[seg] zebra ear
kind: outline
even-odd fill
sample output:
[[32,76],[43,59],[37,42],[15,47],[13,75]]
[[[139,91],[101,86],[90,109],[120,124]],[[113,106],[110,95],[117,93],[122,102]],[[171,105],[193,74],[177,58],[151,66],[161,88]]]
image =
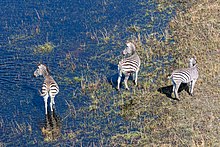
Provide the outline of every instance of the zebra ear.
[[36,63],[35,63],[37,67],[42,63],[38,62]]

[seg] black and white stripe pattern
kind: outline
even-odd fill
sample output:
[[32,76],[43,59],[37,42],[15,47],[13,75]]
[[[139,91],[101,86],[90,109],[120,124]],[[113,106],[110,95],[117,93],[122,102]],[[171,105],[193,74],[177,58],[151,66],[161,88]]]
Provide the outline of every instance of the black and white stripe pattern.
[[125,87],[128,91],[129,89],[127,83],[128,79],[131,74],[133,74],[133,79],[136,86],[137,84],[138,74],[140,67],[140,59],[137,53],[136,54],[136,49],[134,44],[130,42],[129,41],[126,45],[128,46],[123,50],[123,54],[125,55],[130,54],[132,55],[120,61],[118,65],[119,76],[118,77],[118,82],[117,89],[120,90],[120,84],[122,76],[123,73],[125,76]]
[[40,76],[42,75],[44,78],[44,82],[42,86],[42,92],[41,90],[40,95],[44,98],[45,106],[45,114],[47,114],[47,104],[48,98],[50,95],[51,100],[50,101],[50,107],[52,112],[53,110],[53,105],[55,105],[55,101],[54,100],[55,96],[59,93],[59,87],[58,85],[52,77],[51,75],[50,77],[49,71],[46,65],[42,64],[39,64],[37,69],[35,70],[34,75],[35,77]]
[[190,90],[189,91],[192,96],[193,92],[193,89],[197,80],[199,75],[198,72],[196,61],[194,58],[191,58],[189,61],[189,68],[180,69],[173,71],[170,77],[167,77],[172,80],[173,87],[173,91],[175,95],[175,98],[179,99],[178,92],[179,87],[181,83],[189,83],[190,87]]

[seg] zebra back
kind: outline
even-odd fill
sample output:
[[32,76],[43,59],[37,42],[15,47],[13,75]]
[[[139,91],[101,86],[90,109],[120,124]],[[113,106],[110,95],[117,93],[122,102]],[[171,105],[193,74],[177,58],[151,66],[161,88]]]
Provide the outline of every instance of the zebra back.
[[197,64],[195,64],[195,65],[189,68],[186,68],[178,69],[172,72],[171,76],[169,77],[171,80],[171,77],[173,81],[179,81],[185,83],[187,83],[193,80],[198,78],[198,73]]
[[127,47],[123,50],[123,53],[124,55],[131,54],[129,57],[125,58],[120,61],[118,67],[119,67],[119,71],[120,70],[124,73],[129,73],[134,72],[139,70],[141,61],[140,60],[140,59],[137,53],[136,54],[136,49],[135,45],[131,42],[126,43]]
[[140,68],[140,59],[136,52],[134,54],[129,57],[128,57],[124,59],[119,62],[119,68],[124,72],[134,72],[138,69]]

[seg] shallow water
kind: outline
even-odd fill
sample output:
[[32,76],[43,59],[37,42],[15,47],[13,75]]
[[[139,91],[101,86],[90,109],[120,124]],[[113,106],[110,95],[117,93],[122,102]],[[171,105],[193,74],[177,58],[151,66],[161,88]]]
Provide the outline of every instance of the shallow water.
[[[19,146],[42,145],[46,146],[53,145],[72,145],[95,146],[108,145],[110,138],[118,133],[124,134],[127,130],[135,131],[136,128],[128,127],[130,123],[116,113],[121,110],[114,106],[114,101],[120,97],[110,83],[108,83],[112,91],[104,102],[101,102],[97,111],[88,110],[92,102],[90,96],[82,93],[80,81],[72,80],[83,76],[89,80],[93,81],[99,77],[110,78],[117,74],[117,64],[120,58],[120,53],[123,48],[127,38],[137,33],[126,29],[132,25],[138,26],[142,29],[141,33],[149,33],[161,31],[172,16],[174,10],[166,10],[172,13],[154,11],[157,5],[153,2],[137,1],[129,1],[121,0],[116,2],[112,2],[107,0],[101,1],[92,1],[80,0],[76,2],[71,0],[65,1],[55,0],[57,1],[6,1],[0,2],[0,13],[1,17],[0,26],[0,91],[0,146]],[[43,78],[33,78],[33,73],[38,62],[42,62],[48,65],[52,75],[59,85],[60,92],[55,99],[56,106],[55,115],[46,119],[44,115],[44,105],[43,100],[39,95],[38,90],[43,82]],[[43,53],[35,52],[37,46],[45,44],[47,42],[51,42],[54,46],[53,51],[48,53]],[[42,127],[52,129],[54,138],[49,139],[45,136],[52,132],[42,132]],[[152,15],[146,15],[146,10],[152,11]],[[111,38],[108,40],[103,40],[106,36]],[[155,16],[153,22],[151,16]],[[151,24],[151,28],[146,27]]]

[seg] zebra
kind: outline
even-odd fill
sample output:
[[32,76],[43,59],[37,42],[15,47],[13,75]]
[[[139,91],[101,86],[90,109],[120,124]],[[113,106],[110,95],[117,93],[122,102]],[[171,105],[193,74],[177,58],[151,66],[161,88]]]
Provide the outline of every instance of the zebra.
[[189,92],[192,97],[193,93],[193,90],[196,82],[199,76],[198,71],[196,60],[195,58],[190,58],[189,61],[189,67],[187,68],[178,69],[172,72],[171,76],[167,77],[170,79],[171,79],[173,86],[173,91],[175,95],[175,97],[178,101],[179,100],[178,91],[179,87],[181,84],[182,83],[189,83]]
[[131,42],[126,43],[127,47],[123,50],[123,55],[125,55],[129,54],[130,56],[126,58],[121,60],[118,65],[118,72],[119,72],[117,84],[117,90],[120,90],[120,81],[121,83],[122,74],[126,75],[125,76],[124,83],[125,81],[125,87],[128,91],[129,89],[127,83],[128,79],[131,74],[133,75],[133,80],[136,87],[137,85],[138,73],[139,71],[141,62],[139,57],[137,53],[136,54],[136,49],[135,45]]
[[59,93],[59,87],[55,80],[53,78],[50,74],[48,69],[46,65],[44,64],[39,64],[37,69],[34,72],[34,76],[37,77],[42,75],[44,77],[44,81],[42,87],[42,93],[39,89],[40,95],[44,98],[45,108],[45,113],[47,116],[47,104],[48,98],[50,95],[50,107],[52,112],[53,110],[53,105],[55,105],[55,101],[54,100],[55,96]]

